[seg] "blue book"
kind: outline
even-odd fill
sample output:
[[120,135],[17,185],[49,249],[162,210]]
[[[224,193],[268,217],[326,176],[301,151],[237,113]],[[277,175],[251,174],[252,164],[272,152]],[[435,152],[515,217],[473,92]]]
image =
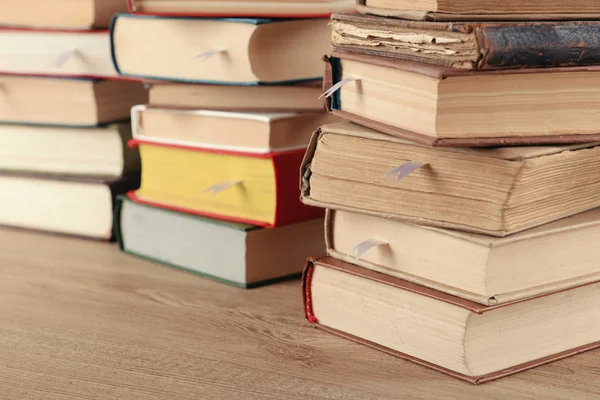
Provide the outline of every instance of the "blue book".
[[155,80],[232,85],[265,85],[288,84],[321,79],[324,71],[321,58],[330,51],[330,36],[329,19],[265,19],[231,18],[221,19],[205,18],[172,17],[120,14],[114,17],[111,26],[111,50],[115,68],[122,76]]

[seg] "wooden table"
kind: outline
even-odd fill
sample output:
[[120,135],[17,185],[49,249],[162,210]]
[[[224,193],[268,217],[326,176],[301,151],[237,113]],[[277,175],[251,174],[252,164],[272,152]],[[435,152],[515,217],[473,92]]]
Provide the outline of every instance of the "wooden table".
[[464,400],[503,399],[600,399],[600,351],[594,351],[481,386],[475,387],[418,366],[346,341],[310,327],[304,320],[298,280],[253,290],[236,289],[119,253],[117,245],[0,228],[0,398],[5,399],[296,399],[459,399]]

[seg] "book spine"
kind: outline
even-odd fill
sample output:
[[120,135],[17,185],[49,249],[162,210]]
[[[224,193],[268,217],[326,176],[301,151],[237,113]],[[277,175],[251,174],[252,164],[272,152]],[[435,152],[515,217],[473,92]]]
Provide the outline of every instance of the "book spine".
[[127,0],[127,4],[128,12],[133,14],[135,11],[134,3],[132,3],[136,0]]
[[273,157],[273,166],[275,174],[276,188],[276,195],[275,226],[286,225],[323,217],[325,211],[320,208],[304,205],[301,201],[301,194],[297,183],[299,174],[304,157],[306,151],[297,151],[284,154],[278,154]]
[[314,261],[312,258],[308,258],[305,268],[302,275],[302,289],[304,309],[306,319],[312,324],[317,324],[318,322],[313,312],[312,302],[311,287],[312,279],[314,268]]
[[484,70],[499,69],[534,68],[563,67],[600,65],[600,36],[598,32],[600,25],[594,22],[577,22],[563,23],[500,24],[481,25],[476,31],[480,49],[483,56],[480,61],[478,69]]

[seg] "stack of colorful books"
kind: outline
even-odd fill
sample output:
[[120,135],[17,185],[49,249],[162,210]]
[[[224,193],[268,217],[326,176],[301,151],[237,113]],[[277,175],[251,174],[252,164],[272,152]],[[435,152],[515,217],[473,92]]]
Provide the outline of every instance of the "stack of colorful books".
[[326,231],[328,257],[310,259],[304,275],[305,312],[309,321],[331,332],[477,384],[600,346],[600,248],[595,246],[600,238],[600,45],[600,21],[576,22],[570,16],[600,16],[600,4],[588,2],[527,2],[527,11],[521,2],[441,2],[433,10],[428,2],[369,0],[360,2],[357,12],[337,13],[332,18],[334,52],[327,60],[327,88],[332,114],[352,122],[325,125],[314,134],[301,173],[303,202],[328,209]]
[[352,7],[349,1],[246,2],[210,1],[171,2],[138,0],[130,2],[130,13],[116,16],[111,27],[112,50],[115,67],[121,76],[145,79],[150,85],[149,102],[132,108],[133,145],[139,148],[143,165],[141,187],[120,199],[117,230],[121,248],[126,252],[242,287],[253,287],[300,274],[307,252],[324,253],[323,211],[301,204],[297,176],[311,133],[319,126],[332,120],[319,98],[323,71],[321,59],[330,49],[329,15],[333,10]]
[[65,5],[63,1],[48,0],[31,9],[29,2],[13,2],[0,11],[0,140],[0,224],[5,225],[109,240],[113,234],[113,201],[115,195],[139,186],[139,154],[125,145],[132,135],[129,123],[130,108],[148,98],[142,84],[119,78],[111,63],[109,35],[106,29],[110,16],[124,8],[120,1],[83,1]]

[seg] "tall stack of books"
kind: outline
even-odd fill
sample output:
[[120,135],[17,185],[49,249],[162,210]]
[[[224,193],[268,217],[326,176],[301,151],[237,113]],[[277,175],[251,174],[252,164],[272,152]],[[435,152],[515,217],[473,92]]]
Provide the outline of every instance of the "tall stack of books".
[[329,17],[332,11],[352,8],[351,1],[218,1],[190,1],[184,2],[135,0],[130,2],[130,13],[118,15],[113,21],[111,31],[112,50],[115,67],[122,76],[146,79],[151,86],[149,103],[132,108],[133,145],[140,149],[143,169],[141,188],[120,199],[117,221],[120,246],[126,252],[241,287],[254,287],[299,274],[308,251],[324,254],[323,211],[301,204],[297,176],[312,131],[332,119],[318,100],[323,72],[321,57],[330,49]]
[[130,108],[147,98],[142,83],[120,79],[111,64],[109,37],[106,29],[111,16],[123,8],[122,1],[106,0],[69,2],[48,0],[31,7],[31,2],[6,2],[0,8],[0,191],[0,224],[19,227],[109,240],[113,234],[113,201],[115,195],[139,186],[139,154],[125,145],[132,135],[128,121]]
[[600,15],[599,2],[436,2],[438,9],[427,9],[430,2],[367,0],[360,3],[357,11],[332,15],[334,50],[327,63],[330,106],[333,114],[352,122],[325,125],[314,134],[301,171],[303,202],[327,209],[326,234],[328,257],[309,259],[303,282],[306,319],[328,331],[477,384],[600,346],[600,207],[600,53],[597,38],[600,33],[600,21],[574,22],[570,18]]

